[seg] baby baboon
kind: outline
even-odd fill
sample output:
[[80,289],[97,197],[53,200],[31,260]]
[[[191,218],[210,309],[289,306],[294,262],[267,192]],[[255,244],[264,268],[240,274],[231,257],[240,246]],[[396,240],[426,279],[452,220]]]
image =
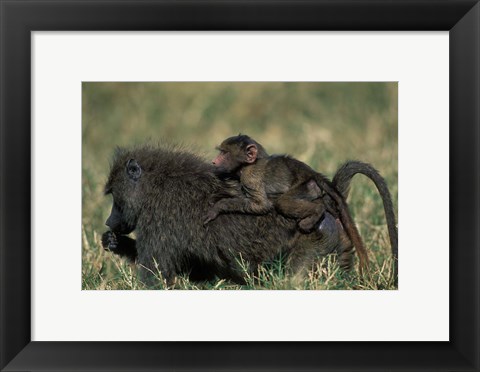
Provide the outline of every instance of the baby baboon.
[[335,202],[334,208],[338,210],[339,217],[348,235],[352,241],[359,255],[361,270],[368,267],[368,256],[362,240],[351,216],[344,198],[324,175],[315,171],[304,163],[285,155],[268,155],[263,146],[248,136],[244,135],[239,135],[225,139],[218,148],[220,152],[213,162],[220,170],[231,174],[235,174],[239,177],[244,193],[234,198],[225,198],[216,202],[209,211],[204,223],[214,220],[219,214],[237,212],[261,215],[267,213],[275,208],[284,216],[299,219],[299,228],[303,231],[310,231],[323,216],[328,205],[323,199],[315,200],[323,196],[322,190]]
[[303,232],[310,232],[314,226],[323,216],[324,212],[328,207],[323,200],[325,194],[313,178],[306,181],[297,180],[297,168],[303,169],[303,163],[287,156],[269,156],[261,144],[245,135],[240,135],[226,139],[218,148],[219,154],[212,162],[217,169],[218,174],[223,175],[238,176],[244,192],[243,198],[238,198],[218,201],[210,210],[204,222],[207,223],[216,218],[220,213],[237,212],[256,214],[265,214],[274,207],[285,216],[297,219],[299,228]]
[[[119,149],[115,153],[105,191],[113,196],[112,214],[107,221],[110,230],[103,234],[102,241],[104,248],[122,256],[126,256],[137,263],[142,278],[146,281],[154,277],[150,273],[160,271],[169,285],[173,285],[176,275],[187,274],[193,280],[207,280],[219,276],[242,284],[245,274],[244,269],[253,270],[260,264],[280,257],[288,257],[288,270],[293,273],[313,266],[318,259],[332,253],[339,255],[340,265],[346,269],[351,267],[353,254],[352,245],[342,226],[341,222],[327,211],[318,228],[319,233],[299,234],[294,220],[286,218],[274,211],[261,216],[241,214],[221,214],[214,223],[204,227],[201,218],[208,211],[210,198],[215,195],[234,197],[241,194],[240,184],[235,181],[222,181],[214,174],[215,168],[196,156],[181,149],[168,148],[139,147],[131,150]],[[349,167],[347,163],[334,178],[335,185],[346,198],[351,177],[357,173],[368,174],[359,167]],[[134,230],[136,234],[136,240],[124,236]],[[239,265],[240,261],[246,264],[242,269]]]

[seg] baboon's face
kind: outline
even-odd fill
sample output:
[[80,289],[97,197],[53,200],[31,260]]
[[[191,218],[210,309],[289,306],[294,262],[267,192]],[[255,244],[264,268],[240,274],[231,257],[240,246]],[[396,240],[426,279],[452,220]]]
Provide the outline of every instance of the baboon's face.
[[235,172],[241,167],[248,164],[253,164],[257,159],[257,146],[252,143],[245,143],[245,136],[234,136],[236,137],[231,137],[223,141],[217,148],[219,152],[217,156],[213,159],[212,164],[218,169],[224,172],[229,173]]
[[113,198],[113,203],[110,215],[105,222],[112,232],[123,235],[129,234],[135,229],[138,218],[139,203],[137,199],[137,192],[138,183],[142,175],[142,170],[140,166],[133,158],[127,161],[124,169],[113,168],[108,181],[105,187],[105,194],[111,194]]
[[241,165],[234,157],[232,153],[226,149],[220,147],[218,148],[219,152],[218,155],[213,159],[212,163],[218,170],[223,171],[228,173],[232,172]]
[[122,235],[125,235],[130,233],[135,229],[135,225],[128,220],[124,214],[123,207],[118,205],[114,200],[110,216],[108,218],[105,223],[109,227],[112,232]]

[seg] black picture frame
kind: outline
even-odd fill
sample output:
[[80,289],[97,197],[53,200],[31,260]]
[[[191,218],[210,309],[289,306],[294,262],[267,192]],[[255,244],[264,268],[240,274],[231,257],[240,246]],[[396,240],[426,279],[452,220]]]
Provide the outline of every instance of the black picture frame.
[[[155,1],[148,0],[90,1],[0,0],[1,56],[0,197],[0,305],[0,368],[5,371],[76,370],[80,371],[127,370],[270,370],[274,371],[347,370],[447,370],[478,371],[480,367],[479,326],[479,204],[480,6],[476,0],[389,0],[357,0],[317,1],[313,0]],[[31,342],[31,333],[31,132],[31,32],[38,30],[273,30],[449,30],[450,51],[450,171],[429,182],[450,182],[450,342],[185,342]],[[439,199],[445,213],[448,201]],[[420,192],[434,185],[420,185]],[[357,321],[352,308],[351,322]]]

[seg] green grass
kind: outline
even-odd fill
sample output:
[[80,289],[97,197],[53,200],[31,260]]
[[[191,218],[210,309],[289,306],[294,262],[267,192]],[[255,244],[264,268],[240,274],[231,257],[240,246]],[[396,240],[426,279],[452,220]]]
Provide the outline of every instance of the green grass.
[[[352,159],[368,162],[375,166],[385,178],[396,206],[398,198],[397,176],[398,162],[397,87],[397,83],[83,83],[82,106],[82,285],[83,289],[149,289],[136,276],[136,269],[123,260],[102,249],[99,236],[106,230],[104,223],[110,212],[112,198],[103,196],[103,188],[109,169],[110,158],[116,146],[130,146],[147,142],[167,141],[186,144],[194,151],[210,159],[215,155],[214,147],[227,137],[241,132],[254,137],[271,153],[289,153],[330,177],[343,162]],[[285,274],[282,262],[272,263],[259,268],[257,277],[247,277],[247,285],[241,286],[220,279],[210,282],[194,283],[183,277],[177,278],[175,289],[395,289],[390,279],[391,255],[382,202],[374,186],[370,181],[359,175],[354,178],[349,199],[349,206],[369,252],[371,270],[368,278],[360,278],[355,272],[345,273],[339,269],[334,257],[329,257],[305,278],[293,278]],[[159,279],[155,289],[165,289],[160,273],[155,273]]]

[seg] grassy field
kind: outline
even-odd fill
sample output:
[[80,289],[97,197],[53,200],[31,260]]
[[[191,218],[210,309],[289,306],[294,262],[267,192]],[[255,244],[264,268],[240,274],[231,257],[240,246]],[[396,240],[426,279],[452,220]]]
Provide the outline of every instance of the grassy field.
[[[167,141],[189,145],[192,150],[211,160],[215,154],[214,147],[225,138],[239,133],[248,134],[262,143],[269,153],[288,153],[330,177],[345,160],[360,160],[373,164],[386,179],[396,208],[398,199],[397,174],[398,158],[397,83],[83,83],[82,104],[82,231],[82,289],[148,289],[136,276],[135,268],[102,248],[99,237],[106,229],[104,223],[110,212],[112,198],[103,196],[103,189],[109,170],[109,162],[115,146],[130,146],[147,142]],[[374,184],[360,175],[353,180],[349,201],[351,211],[370,254],[371,278],[361,280],[355,272],[345,273],[340,271],[333,257],[328,257],[321,267],[320,274],[311,275],[299,283],[286,276],[280,263],[262,267],[258,278],[247,278],[247,285],[239,286],[220,279],[214,282],[192,283],[186,278],[178,278],[176,289],[395,289],[389,278],[392,263],[382,203]],[[165,288],[160,276],[155,288]]]

